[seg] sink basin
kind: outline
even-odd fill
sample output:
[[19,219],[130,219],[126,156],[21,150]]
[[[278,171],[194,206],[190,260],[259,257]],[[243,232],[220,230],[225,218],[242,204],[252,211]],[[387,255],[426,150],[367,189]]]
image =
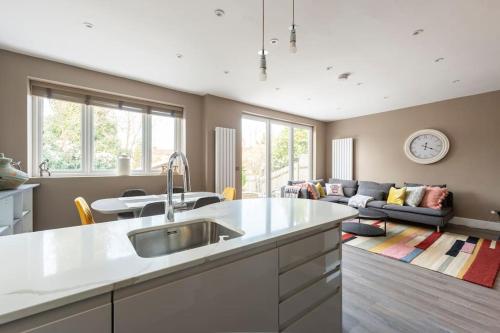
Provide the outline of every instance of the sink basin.
[[164,255],[195,248],[219,242],[222,235],[225,240],[242,236],[242,234],[227,228],[215,222],[206,220],[202,220],[178,226],[163,226],[154,229],[140,230],[132,231],[128,236],[137,253],[141,257],[150,258]]

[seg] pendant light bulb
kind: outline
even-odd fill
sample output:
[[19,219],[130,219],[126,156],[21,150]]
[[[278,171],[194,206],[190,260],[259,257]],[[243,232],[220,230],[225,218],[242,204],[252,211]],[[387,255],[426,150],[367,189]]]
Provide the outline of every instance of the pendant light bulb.
[[267,79],[267,63],[266,59],[265,50],[262,50],[261,52],[260,59],[259,76],[259,80],[262,81],[266,81]]
[[291,29],[290,38],[290,42],[289,49],[291,53],[295,53],[297,52],[296,39],[296,34],[295,25],[292,25]]

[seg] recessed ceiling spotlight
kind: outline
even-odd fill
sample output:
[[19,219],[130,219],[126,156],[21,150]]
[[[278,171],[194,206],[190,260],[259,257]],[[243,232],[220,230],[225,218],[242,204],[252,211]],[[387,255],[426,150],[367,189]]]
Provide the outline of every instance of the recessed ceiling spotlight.
[[387,99],[389,98],[389,96],[385,96],[382,98]]
[[359,82],[358,81],[357,86],[361,86],[363,83],[364,82]]
[[336,110],[341,110],[341,107],[337,107]]
[[183,54],[178,53],[177,52],[176,57],[179,59],[183,58]]
[[455,83],[453,84],[458,83],[460,82],[460,81],[458,78],[457,80],[453,80],[452,83]]
[[424,31],[423,29],[418,29],[414,31],[412,35],[415,36],[422,34]]
[[438,58],[433,61],[437,63],[442,61],[446,58],[441,57]]
[[340,74],[338,77],[339,80],[346,80],[353,74],[350,72],[347,72]]
[[279,39],[277,38],[272,38],[271,37],[270,42],[272,45],[277,45],[279,43]]
[[225,69],[224,74],[226,74],[226,75],[230,73],[227,69],[226,71]]
[[312,101],[311,100],[310,96],[309,98],[307,98],[308,101]]
[[90,22],[83,22],[83,25],[87,28],[92,29],[94,26],[95,25]]
[[278,87],[276,87],[275,90],[278,91],[281,89]]
[[214,12],[217,17],[221,17],[225,15],[225,14],[224,10],[220,9],[216,9]]
[[332,70],[333,68],[333,66],[327,66],[326,69],[328,71]]

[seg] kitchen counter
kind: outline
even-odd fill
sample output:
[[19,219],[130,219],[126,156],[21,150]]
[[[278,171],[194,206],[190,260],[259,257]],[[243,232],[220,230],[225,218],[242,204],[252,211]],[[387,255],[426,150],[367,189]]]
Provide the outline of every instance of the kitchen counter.
[[173,227],[197,219],[209,219],[243,234],[243,236],[225,241],[154,258],[142,258],[137,255],[127,236],[130,231],[164,225],[164,216],[157,216],[124,220],[2,237],[0,241],[0,252],[2,256],[2,272],[0,276],[0,324],[8,322],[152,279],[261,246],[317,230],[324,230],[338,225],[343,220],[357,216],[357,211],[350,207],[318,201],[299,199],[250,199],[223,202],[176,214],[176,222],[170,223]]

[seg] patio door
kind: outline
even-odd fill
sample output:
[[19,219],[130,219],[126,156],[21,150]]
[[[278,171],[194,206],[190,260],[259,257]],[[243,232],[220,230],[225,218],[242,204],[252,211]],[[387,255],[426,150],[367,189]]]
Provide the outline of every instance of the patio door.
[[312,175],[312,127],[264,118],[246,115],[242,119],[242,186],[243,198],[268,197],[279,197],[281,188],[289,180],[310,179]]

